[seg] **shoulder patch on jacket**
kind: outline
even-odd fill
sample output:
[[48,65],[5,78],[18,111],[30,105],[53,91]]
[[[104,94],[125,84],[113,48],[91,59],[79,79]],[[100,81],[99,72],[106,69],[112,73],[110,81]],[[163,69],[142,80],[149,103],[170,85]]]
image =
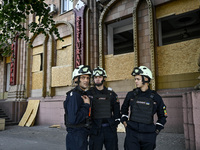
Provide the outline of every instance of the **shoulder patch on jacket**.
[[111,87],[106,88],[110,91],[113,91]]

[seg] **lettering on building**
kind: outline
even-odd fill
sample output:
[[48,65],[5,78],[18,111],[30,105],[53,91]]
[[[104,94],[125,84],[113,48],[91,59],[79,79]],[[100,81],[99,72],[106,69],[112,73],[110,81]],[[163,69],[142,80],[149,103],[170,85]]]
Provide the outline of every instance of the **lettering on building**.
[[10,85],[16,85],[16,78],[17,64],[17,43],[18,39],[17,41],[18,38],[16,38],[15,41],[11,46],[12,55],[11,56],[11,61],[10,76]]
[[85,38],[84,27],[85,29],[84,25],[85,23],[84,14],[86,5],[80,0],[79,0],[75,7],[74,11],[75,13],[75,40],[74,63],[75,68],[79,66],[80,65],[85,64]]

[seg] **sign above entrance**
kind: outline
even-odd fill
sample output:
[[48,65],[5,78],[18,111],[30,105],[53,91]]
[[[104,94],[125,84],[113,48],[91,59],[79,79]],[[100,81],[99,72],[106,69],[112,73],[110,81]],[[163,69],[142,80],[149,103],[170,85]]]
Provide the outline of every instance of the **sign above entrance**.
[[85,34],[84,30],[85,26],[85,18],[84,20],[85,15],[84,14],[86,6],[81,0],[79,0],[75,7],[74,11],[75,15],[75,50],[74,55],[75,53],[74,58],[75,62],[74,63],[75,68],[79,66],[80,65],[85,64]]
[[17,35],[14,42],[11,46],[11,49],[12,53],[11,57],[11,61],[10,76],[10,85],[16,85],[16,79],[17,65],[17,52],[18,48],[17,50],[18,46],[18,37]]

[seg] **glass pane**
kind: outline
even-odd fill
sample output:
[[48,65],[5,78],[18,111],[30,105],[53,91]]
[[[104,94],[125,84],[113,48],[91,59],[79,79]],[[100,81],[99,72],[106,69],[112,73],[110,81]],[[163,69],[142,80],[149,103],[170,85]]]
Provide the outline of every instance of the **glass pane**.
[[63,12],[69,11],[69,10],[73,9],[73,2],[70,0],[63,0],[63,5],[62,9],[63,7]]
[[73,2],[69,0],[69,6],[68,10],[69,10],[73,9]]
[[63,12],[67,11],[68,1],[69,0],[63,0]]

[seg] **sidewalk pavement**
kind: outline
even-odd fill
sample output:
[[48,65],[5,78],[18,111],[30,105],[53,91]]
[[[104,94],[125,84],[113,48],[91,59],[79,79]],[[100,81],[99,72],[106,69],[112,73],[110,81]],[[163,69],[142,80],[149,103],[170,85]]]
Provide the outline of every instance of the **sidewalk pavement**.
[[[65,142],[66,130],[61,128],[49,128],[48,126],[44,126],[22,127],[18,126],[14,125],[16,126],[6,126],[6,130],[2,131],[0,131],[0,150],[65,150]],[[156,150],[185,150],[184,138],[184,134],[166,133],[163,132],[158,135],[157,140],[157,146]],[[125,133],[118,133],[119,146],[119,150],[123,150],[123,146],[125,135]]]

